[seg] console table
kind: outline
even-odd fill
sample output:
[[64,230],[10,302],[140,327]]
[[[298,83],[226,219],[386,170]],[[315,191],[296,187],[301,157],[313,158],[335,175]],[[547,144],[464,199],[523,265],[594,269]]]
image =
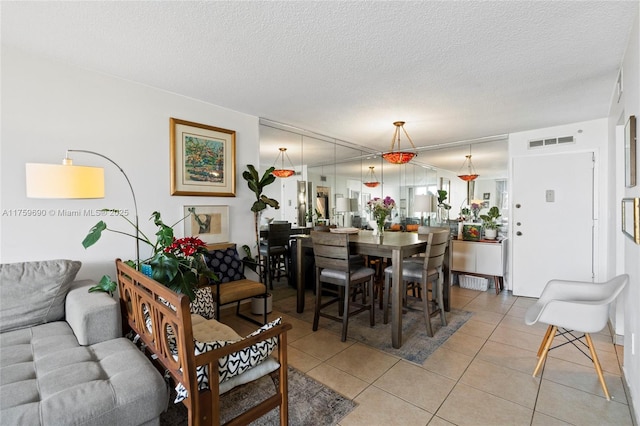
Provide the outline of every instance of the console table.
[[495,283],[496,295],[503,289],[506,266],[507,246],[507,239],[497,240],[465,241],[456,239],[452,241],[452,253],[450,274],[457,273],[463,273],[469,275],[493,278]]

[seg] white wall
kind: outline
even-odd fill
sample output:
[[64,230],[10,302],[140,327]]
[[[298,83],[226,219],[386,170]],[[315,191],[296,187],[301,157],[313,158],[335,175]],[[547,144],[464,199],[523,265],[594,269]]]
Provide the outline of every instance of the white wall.
[[[619,100],[613,89],[608,124],[608,136],[611,141],[610,150],[612,154],[609,164],[616,169],[615,184],[609,186],[609,202],[616,206],[609,223],[612,233],[608,246],[616,248],[611,250],[609,258],[612,274],[627,273],[631,279],[624,298],[617,300],[624,308],[624,363],[623,370],[631,395],[630,399],[635,412],[636,424],[640,424],[640,278],[640,245],[636,245],[628,238],[624,237],[620,231],[620,199],[626,197],[640,197],[640,181],[635,187],[626,188],[624,183],[623,136],[621,129],[632,114],[640,119],[640,33],[639,28],[640,10],[631,34],[622,65],[623,71],[623,93]],[[637,150],[636,163],[640,165],[640,150]],[[632,338],[636,346],[632,349]],[[640,173],[636,177],[640,180]],[[617,325],[620,319],[618,314]]]
[[[98,157],[85,154],[73,154],[74,164],[104,167],[106,192],[104,200],[62,200],[28,199],[25,194],[25,162],[59,163],[68,148],[96,151],[111,158],[122,167],[129,177],[136,193],[142,230],[155,241],[155,226],[148,219],[154,210],[160,211],[167,223],[173,223],[182,217],[183,205],[228,205],[230,209],[230,240],[239,244],[254,244],[253,215],[250,210],[253,195],[240,175],[248,163],[258,164],[258,118],[112,77],[30,56],[2,46],[2,95],[0,231],[0,262],[61,258],[77,259],[84,263],[78,278],[99,279],[102,274],[114,274],[114,258],[131,259],[135,257],[134,239],[116,234],[105,235],[94,247],[85,250],[80,244],[87,232],[99,219],[95,217],[65,217],[57,214],[58,210],[98,209],[102,208],[133,209],[131,193],[122,175],[113,165]],[[236,197],[170,196],[169,125],[170,117],[236,130]],[[15,216],[20,209],[47,211],[46,217]],[[126,222],[110,217],[106,222],[111,227],[126,230]],[[183,226],[177,225],[178,236],[182,236]]]

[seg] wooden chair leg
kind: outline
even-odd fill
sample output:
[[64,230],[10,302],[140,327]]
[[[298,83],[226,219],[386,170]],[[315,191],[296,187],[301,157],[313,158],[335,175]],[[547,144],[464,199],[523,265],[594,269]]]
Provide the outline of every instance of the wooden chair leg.
[[585,338],[591,354],[593,363],[597,373],[599,381],[601,385],[607,400],[610,401],[610,396],[603,374],[602,369],[593,344],[591,337],[589,333],[585,333]]
[[313,331],[317,331],[318,327],[321,302],[322,290],[319,276],[320,272],[317,268],[316,271],[316,285],[315,306],[314,313],[313,328],[312,326]]
[[342,342],[346,341],[347,331],[348,327],[349,311],[350,296],[349,298],[349,285],[347,282],[347,286],[344,290],[344,297],[342,298],[343,302],[342,325],[342,331],[341,340]]
[[551,325],[549,325],[547,329],[544,337],[540,345],[537,353],[537,357],[540,357],[541,355],[546,342],[551,332],[553,326]]
[[441,323],[443,326],[447,326],[446,316],[444,306],[444,299],[443,295],[444,291],[444,273],[441,269],[439,272],[438,279],[431,285],[435,285],[437,288],[437,301],[439,309],[440,309]]
[[547,336],[542,353],[539,359],[535,369],[533,373],[533,377],[535,377],[540,369],[546,358],[550,347],[555,336],[557,330],[557,326],[552,326],[551,332]]
[[375,300],[373,296],[374,277],[372,276],[370,280],[368,281],[369,291],[371,295],[370,299],[369,299],[370,321],[370,325],[373,327],[375,324]]
[[424,294],[423,301],[424,306],[423,308],[426,325],[426,330],[429,337],[433,337],[434,334],[431,323],[431,313],[429,307],[430,304],[429,299],[427,296],[428,292],[426,280],[422,280],[421,284],[422,292],[423,296]]

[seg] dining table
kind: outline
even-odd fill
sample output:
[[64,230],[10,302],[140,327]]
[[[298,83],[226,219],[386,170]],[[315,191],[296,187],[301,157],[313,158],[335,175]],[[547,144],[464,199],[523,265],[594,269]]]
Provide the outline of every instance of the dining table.
[[[357,254],[390,258],[392,263],[394,282],[402,282],[402,263],[403,259],[425,251],[427,235],[407,232],[386,232],[381,236],[375,236],[371,230],[361,230],[349,234],[350,253]],[[296,283],[297,291],[297,312],[301,314],[304,310],[305,300],[304,253],[305,248],[313,248],[311,235],[296,235],[297,245],[296,249],[297,253]],[[402,302],[401,291],[402,285],[393,285],[391,289],[391,324],[392,332],[391,338],[393,347],[399,349],[402,345]]]

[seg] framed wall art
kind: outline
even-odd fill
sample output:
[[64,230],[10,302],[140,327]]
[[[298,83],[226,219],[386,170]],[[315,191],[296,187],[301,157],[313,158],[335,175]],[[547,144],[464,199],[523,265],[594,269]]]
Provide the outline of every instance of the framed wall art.
[[229,206],[223,206],[195,205],[197,206],[184,206],[184,216],[188,216],[184,221],[184,232],[185,236],[197,236],[207,244],[221,243],[229,241]]
[[637,154],[636,135],[637,137],[636,116],[630,116],[625,126],[624,150],[625,166],[625,187],[634,187],[636,184],[637,167],[636,166]]
[[640,244],[640,198],[624,198],[622,201],[622,232],[628,237],[633,240],[636,244]]
[[171,195],[213,196],[235,197],[235,131],[173,118],[170,118],[170,151],[171,173]]

